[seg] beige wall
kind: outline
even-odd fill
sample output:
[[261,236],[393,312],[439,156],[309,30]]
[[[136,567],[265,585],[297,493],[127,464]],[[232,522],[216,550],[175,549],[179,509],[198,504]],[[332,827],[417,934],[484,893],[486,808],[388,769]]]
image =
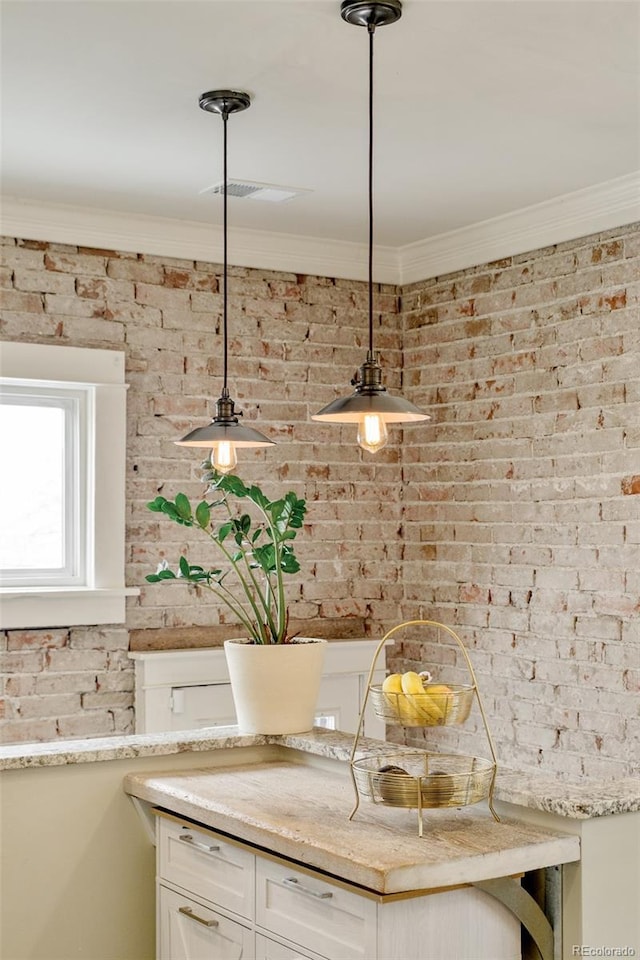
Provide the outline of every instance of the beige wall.
[[0,954],[3,960],[151,960],[155,955],[155,850],[129,797],[122,790],[123,777],[128,773],[173,770],[235,762],[241,754],[249,760],[260,755],[249,750],[205,752],[3,771],[0,776]]

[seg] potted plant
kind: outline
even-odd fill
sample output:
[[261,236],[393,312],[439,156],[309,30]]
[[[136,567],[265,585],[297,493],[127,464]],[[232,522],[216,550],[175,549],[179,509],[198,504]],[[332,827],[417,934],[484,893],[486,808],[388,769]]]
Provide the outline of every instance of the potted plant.
[[[299,571],[300,565],[294,553],[293,542],[304,521],[306,502],[291,491],[278,500],[270,500],[257,485],[247,486],[239,476],[219,473],[209,468],[204,476],[211,498],[201,500],[194,509],[186,494],[178,493],[172,502],[161,495],[146,505],[151,511],[161,513],[177,524],[197,529],[207,536],[216,550],[218,563],[209,568],[191,562],[182,554],[174,571],[165,560],[146,580],[151,583],[189,582],[210,590],[228,607],[242,626],[245,637],[225,641],[224,647],[228,665],[239,727],[247,733],[299,733],[312,728],[326,645],[326,641],[290,635],[284,578]],[[246,503],[253,509],[253,515],[245,510]]]

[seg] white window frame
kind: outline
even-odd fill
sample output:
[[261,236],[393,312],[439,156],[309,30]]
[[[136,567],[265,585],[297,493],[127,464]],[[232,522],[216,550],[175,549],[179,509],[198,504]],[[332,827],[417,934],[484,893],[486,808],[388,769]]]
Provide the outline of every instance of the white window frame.
[[139,594],[138,588],[125,588],[125,473],[126,451],[126,385],[124,381],[124,353],[116,351],[36,344],[0,342],[0,389],[14,387],[53,392],[57,390],[84,397],[84,414],[79,417],[81,438],[77,449],[80,532],[80,555],[84,553],[82,582],[48,585],[36,578],[28,585],[19,586],[10,584],[0,587],[0,629],[13,629],[118,623],[125,623],[125,597]]

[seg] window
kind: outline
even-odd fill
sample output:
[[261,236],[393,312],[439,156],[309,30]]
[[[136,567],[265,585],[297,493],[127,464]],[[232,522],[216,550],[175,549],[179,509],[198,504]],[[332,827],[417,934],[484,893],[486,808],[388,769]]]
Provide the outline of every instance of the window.
[[120,352],[30,344],[0,343],[0,444],[3,466],[0,476],[0,628],[12,628],[124,622],[125,595],[138,593],[124,588],[124,472],[126,427],[125,412],[124,355]]
[[91,399],[90,389],[70,390],[53,382],[48,388],[10,385],[3,384],[0,400],[0,450],[5,451],[4,466],[0,473],[0,504],[2,509],[0,548],[0,581],[3,586],[87,585],[86,548],[83,534],[86,529],[86,483],[89,465],[86,457],[87,409]]

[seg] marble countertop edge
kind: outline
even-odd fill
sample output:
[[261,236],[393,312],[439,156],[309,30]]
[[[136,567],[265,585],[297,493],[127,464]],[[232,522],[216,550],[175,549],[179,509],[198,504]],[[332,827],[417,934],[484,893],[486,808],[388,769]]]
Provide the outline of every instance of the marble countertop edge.
[[[317,727],[307,733],[294,735],[257,735],[240,733],[235,725],[187,731],[5,745],[0,747],[0,770],[7,770],[127,759],[238,748],[275,745],[344,762],[349,762],[353,743],[353,735]],[[538,771],[509,769],[499,765],[494,797],[498,800],[575,819],[583,819],[640,811],[640,778],[622,778],[618,780],[602,780],[566,781]],[[401,749],[394,744],[360,738],[358,753],[395,752]]]

